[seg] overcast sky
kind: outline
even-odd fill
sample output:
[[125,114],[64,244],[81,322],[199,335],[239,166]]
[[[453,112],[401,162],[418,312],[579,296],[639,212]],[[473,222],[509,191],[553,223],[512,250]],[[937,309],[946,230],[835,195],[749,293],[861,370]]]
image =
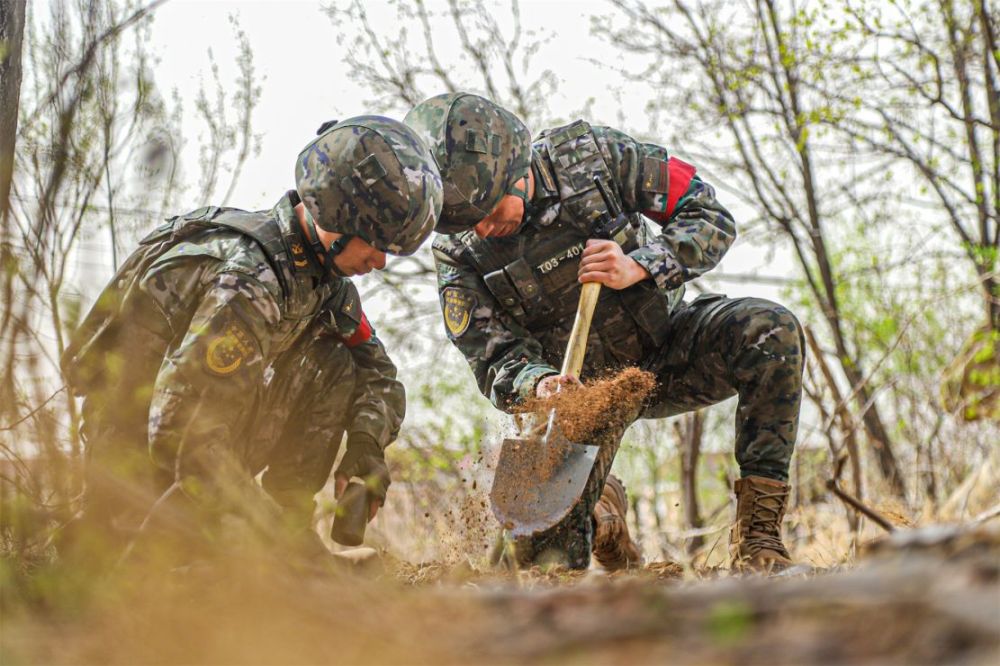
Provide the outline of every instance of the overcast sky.
[[[256,131],[264,133],[261,158],[247,166],[233,200],[243,206],[269,205],[280,189],[291,185],[293,158],[323,120],[375,112],[400,117],[404,109],[368,109],[363,100],[372,96],[350,80],[343,61],[347,45],[337,44],[337,30],[318,2],[245,2],[172,0],[156,11],[153,29],[153,46],[162,59],[154,74],[162,90],[177,89],[183,99],[194,100],[201,79],[209,76],[208,48],[212,48],[225,84],[235,79],[236,44],[228,18],[235,12],[250,41],[258,73],[266,78],[263,95],[255,116]],[[606,2],[524,2],[525,23],[531,19],[544,26],[558,26],[540,59],[560,77],[560,94],[551,102],[556,114],[566,114],[582,106],[583,100],[598,93],[595,68],[584,61],[602,45],[590,33],[589,15],[607,11]],[[393,24],[396,14],[386,3],[368,0],[365,4],[372,24],[380,29]],[[609,98],[603,105],[608,117],[600,120],[613,124],[619,103]],[[446,43],[441,57],[448,66]],[[197,125],[191,125],[189,134],[197,133]],[[196,155],[188,154],[189,163]]]

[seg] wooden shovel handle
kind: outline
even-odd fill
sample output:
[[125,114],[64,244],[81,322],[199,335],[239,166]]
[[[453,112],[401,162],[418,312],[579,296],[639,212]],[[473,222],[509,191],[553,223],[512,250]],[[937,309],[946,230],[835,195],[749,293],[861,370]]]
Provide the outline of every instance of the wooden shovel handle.
[[560,374],[578,377],[583,365],[592,318],[600,295],[601,283],[597,282],[583,283],[577,311]]

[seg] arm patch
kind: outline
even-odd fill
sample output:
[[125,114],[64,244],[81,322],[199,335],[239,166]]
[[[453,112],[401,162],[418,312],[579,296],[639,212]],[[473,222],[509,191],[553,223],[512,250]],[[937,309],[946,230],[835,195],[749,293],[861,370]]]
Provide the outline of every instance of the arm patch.
[[457,287],[447,287],[442,292],[442,308],[446,326],[449,336],[453,338],[458,338],[468,330],[472,317],[472,312],[477,305],[477,297],[473,291]]
[[643,161],[643,191],[661,194],[666,194],[668,190],[669,177],[668,176],[668,166],[666,161],[653,157],[645,157]]
[[220,377],[224,377],[234,374],[247,361],[254,357],[256,349],[252,336],[235,317],[228,322],[221,331],[209,337],[206,343],[205,366],[210,374]]
[[675,157],[665,160],[653,157],[646,157],[643,161],[643,190],[652,193],[666,195],[662,211],[667,216],[672,215],[680,199],[685,195],[696,172],[695,167]]

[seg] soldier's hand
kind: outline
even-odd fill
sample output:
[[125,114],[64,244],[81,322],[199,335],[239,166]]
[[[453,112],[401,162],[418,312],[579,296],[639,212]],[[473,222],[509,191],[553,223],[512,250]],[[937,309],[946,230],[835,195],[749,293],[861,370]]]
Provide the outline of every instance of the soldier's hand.
[[633,259],[624,254],[621,248],[616,242],[608,240],[590,239],[587,243],[582,255],[578,273],[578,281],[582,283],[589,282],[598,282],[608,287],[618,290],[624,289],[650,277],[649,272]]
[[550,375],[540,380],[536,386],[536,395],[543,398],[557,393],[561,388],[571,386],[579,386],[581,383],[578,378],[570,375]]
[[368,490],[369,508],[369,521],[373,519],[385,501],[387,490],[390,484],[390,477],[383,451],[374,438],[365,433],[352,433],[348,438],[346,451],[335,473],[335,496],[338,500],[343,494],[351,478],[357,477],[363,480]]

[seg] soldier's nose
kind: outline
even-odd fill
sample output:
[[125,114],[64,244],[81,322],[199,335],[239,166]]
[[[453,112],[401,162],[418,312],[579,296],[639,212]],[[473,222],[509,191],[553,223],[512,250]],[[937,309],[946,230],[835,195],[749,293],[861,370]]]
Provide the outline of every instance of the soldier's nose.
[[385,268],[386,264],[386,254],[380,251],[376,251],[371,262],[372,267],[377,270],[381,270]]

